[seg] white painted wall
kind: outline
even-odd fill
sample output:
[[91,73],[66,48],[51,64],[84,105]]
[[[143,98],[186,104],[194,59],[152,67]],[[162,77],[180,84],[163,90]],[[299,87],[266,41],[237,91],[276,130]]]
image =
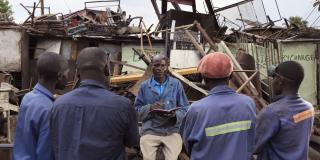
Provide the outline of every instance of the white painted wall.
[[193,50],[171,50],[170,63],[170,65],[172,68],[176,68],[181,69],[186,68],[197,67],[201,59],[201,57],[198,52],[197,52]]
[[21,45],[22,33],[17,31],[11,30],[7,29],[9,30],[0,30],[0,70],[4,71],[19,72],[21,71],[21,54],[22,50],[21,49]]

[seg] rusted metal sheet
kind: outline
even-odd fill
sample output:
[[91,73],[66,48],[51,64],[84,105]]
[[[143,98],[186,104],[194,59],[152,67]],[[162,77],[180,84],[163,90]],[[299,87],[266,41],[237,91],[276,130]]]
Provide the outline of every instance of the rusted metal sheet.
[[17,31],[11,30],[0,30],[0,49],[1,47],[0,54],[0,69],[3,71],[21,72],[21,52],[22,51],[21,46],[22,33]]

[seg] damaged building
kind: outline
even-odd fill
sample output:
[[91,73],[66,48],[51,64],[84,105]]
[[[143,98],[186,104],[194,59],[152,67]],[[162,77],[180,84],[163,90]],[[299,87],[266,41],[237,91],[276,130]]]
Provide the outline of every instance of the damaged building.
[[[107,7],[103,10],[95,10],[86,6],[91,3],[85,3],[85,9],[67,14],[51,14],[35,17],[33,13],[38,4],[34,4],[33,10],[29,11],[30,15],[23,24],[17,24],[3,20],[0,24],[0,54],[1,82],[6,82],[1,85],[0,96],[1,104],[7,106],[0,117],[0,123],[8,128],[0,127],[0,142],[8,144],[14,141],[13,137],[15,122],[14,116],[18,113],[19,99],[35,85],[37,81],[35,66],[37,58],[40,54],[46,51],[56,52],[68,59],[70,67],[68,90],[62,91],[57,91],[61,94],[72,89],[77,86],[77,79],[75,63],[80,50],[87,47],[102,47],[111,56],[112,90],[131,99],[135,97],[139,86],[151,73],[148,67],[151,57],[158,53],[166,53],[170,60],[170,74],[182,81],[190,102],[196,101],[208,94],[207,90],[201,87],[202,78],[197,72],[197,66],[201,58],[212,51],[221,51],[228,54],[235,65],[235,71],[233,75],[231,85],[236,91],[250,96],[256,101],[258,111],[271,101],[270,79],[267,75],[267,68],[288,60],[294,60],[300,62],[306,70],[304,82],[300,90],[302,97],[316,106],[320,104],[319,65],[320,45],[319,31],[314,29],[303,30],[291,25],[286,21],[286,27],[279,27],[275,25],[276,20],[272,20],[266,13],[262,0],[245,0],[219,8],[215,7],[214,1],[208,0],[203,0],[206,10],[205,14],[197,12],[196,0],[150,0],[159,21],[153,32],[151,26],[146,26],[142,17],[132,17],[120,8],[120,1],[116,1],[117,5],[115,11]],[[320,118],[315,123],[314,134],[311,139],[311,154],[315,157],[319,157]],[[183,10],[181,4],[192,7],[191,11]],[[181,155],[180,159],[187,159],[185,155]]]

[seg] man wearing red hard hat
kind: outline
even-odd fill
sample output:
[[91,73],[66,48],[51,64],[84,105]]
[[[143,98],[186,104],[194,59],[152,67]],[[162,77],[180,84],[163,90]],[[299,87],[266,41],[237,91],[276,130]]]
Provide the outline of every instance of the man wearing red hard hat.
[[233,69],[233,65],[229,57],[223,53],[215,52],[207,55],[202,59],[198,67],[198,71],[202,74],[205,83],[208,88],[211,89],[208,96],[192,104],[189,109],[182,123],[181,130],[181,134],[187,151],[190,155],[191,159],[196,160],[214,159],[233,160],[249,160],[252,154],[254,146],[254,132],[256,117],[256,109],[254,101],[250,97],[236,93],[234,90],[228,87],[228,83]]

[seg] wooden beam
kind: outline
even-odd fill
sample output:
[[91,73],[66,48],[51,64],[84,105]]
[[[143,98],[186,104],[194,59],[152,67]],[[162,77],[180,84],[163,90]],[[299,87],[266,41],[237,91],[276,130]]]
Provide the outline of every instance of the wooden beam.
[[175,10],[181,11],[181,9],[178,3],[174,2],[171,2],[172,6],[176,9]]
[[[117,76],[111,78],[111,82],[112,84],[123,83],[133,81],[137,81],[142,78],[144,74],[135,74],[131,75]],[[181,75],[187,75],[194,74],[198,73],[197,68],[188,68],[186,69],[182,69],[172,70],[175,72]]]
[[167,11],[167,0],[162,0],[162,7],[161,5],[162,9],[161,7],[162,11],[161,14],[164,15]]
[[151,59],[148,58],[145,54],[140,52],[134,48],[131,49],[135,52],[135,53],[139,55],[139,59],[140,57],[145,63],[145,64],[149,66],[150,62],[151,64]]
[[202,57],[204,57],[206,54],[202,47],[199,45],[197,41],[190,32],[189,30],[185,30],[186,35],[188,36],[192,43],[199,52]]
[[187,75],[194,74],[198,73],[197,68],[198,67],[194,67],[194,68],[179,69],[177,69],[175,71],[180,74],[183,75]]
[[205,0],[205,4],[206,3],[210,16],[211,14],[214,22],[214,26],[216,30],[219,30],[218,19],[217,21],[216,15],[211,2],[210,0]]
[[[194,26],[194,24],[187,24],[189,25],[178,26],[180,27],[175,27],[175,30],[184,29],[188,29]],[[161,30],[149,33],[150,34],[162,33],[163,32],[169,31],[172,29],[163,29],[165,30]]]
[[111,80],[111,84],[122,83],[126,82],[135,81],[139,80],[143,75],[144,74],[133,74],[135,75],[130,75],[120,76],[112,77]]
[[245,86],[257,75],[258,71],[257,71],[252,75],[251,75],[247,81],[243,84],[242,84],[240,88],[238,88],[236,92],[239,93],[240,93]]
[[31,13],[22,3],[19,4],[27,11],[29,15],[32,15],[32,11]]
[[215,52],[217,49],[217,47],[213,41],[207,33],[205,29],[201,26],[201,24],[196,21],[194,23],[197,28],[201,33],[202,34],[204,39],[208,42],[212,50],[213,49]]
[[118,61],[114,60],[110,60],[111,63],[118,64],[126,66],[137,69],[142,71],[146,71],[146,69],[139,67],[129,64],[127,64],[127,62]]
[[157,4],[156,0],[151,0],[153,6],[157,16],[158,20],[160,20],[160,13],[159,8]]
[[132,86],[129,90],[130,92],[136,96],[137,96],[139,90],[142,83],[149,78],[152,74],[152,68],[150,64],[147,69],[141,77],[140,76],[134,86]]
[[192,2],[192,7],[193,13],[196,13],[197,11],[196,7],[197,9],[196,4],[195,0]]
[[170,68],[169,67],[169,72],[176,78],[188,85],[190,87],[191,87],[196,90],[200,92],[206,96],[208,95],[208,92],[205,90],[199,87],[192,82],[188,80],[188,79],[184,77],[180,74],[174,70]]
[[205,2],[207,6],[207,8],[210,14],[213,15],[214,15],[214,10],[210,0],[205,0]]

